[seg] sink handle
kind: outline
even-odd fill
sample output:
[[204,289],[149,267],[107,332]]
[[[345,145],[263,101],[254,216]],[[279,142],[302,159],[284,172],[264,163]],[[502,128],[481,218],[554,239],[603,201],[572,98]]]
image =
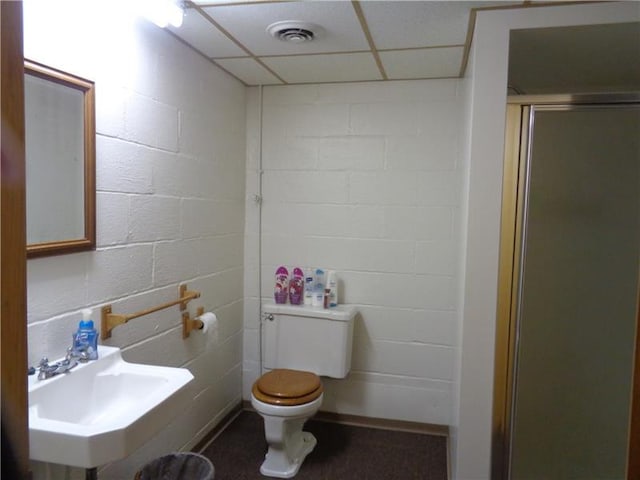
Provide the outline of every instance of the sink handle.
[[38,376],[38,380],[42,380],[50,378],[55,375],[56,370],[57,370],[59,365],[56,363],[49,366],[47,357],[43,357],[39,363]]
[[85,349],[76,349],[72,347],[68,347],[64,362],[68,362],[76,358],[81,362],[89,362],[89,352]]

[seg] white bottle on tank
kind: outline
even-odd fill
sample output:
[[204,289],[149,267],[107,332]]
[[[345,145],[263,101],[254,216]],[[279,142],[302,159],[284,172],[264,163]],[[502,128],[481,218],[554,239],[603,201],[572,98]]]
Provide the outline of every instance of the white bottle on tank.
[[312,305],[313,301],[313,292],[314,288],[315,280],[313,269],[306,269],[304,279],[304,305]]
[[338,306],[338,279],[335,271],[331,270],[327,272],[327,277],[326,288],[330,289],[329,296],[329,306],[330,308]]
[[316,268],[314,275],[314,282],[312,302],[312,306],[317,307],[323,307],[324,302],[325,278],[325,271],[320,268]]

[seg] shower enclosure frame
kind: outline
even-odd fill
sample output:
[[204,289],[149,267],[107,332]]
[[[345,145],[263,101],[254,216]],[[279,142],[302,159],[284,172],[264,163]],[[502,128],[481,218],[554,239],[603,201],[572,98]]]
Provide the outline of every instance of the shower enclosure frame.
[[[521,272],[527,209],[526,187],[529,178],[531,122],[530,118],[533,107],[572,109],[583,106],[640,104],[640,92],[629,93],[532,95],[509,96],[507,102],[503,172],[502,208],[497,308],[493,400],[491,480],[510,480],[510,470],[518,339],[518,312],[522,283]],[[630,408],[626,479],[640,478],[640,330],[640,309],[636,307],[636,330]]]

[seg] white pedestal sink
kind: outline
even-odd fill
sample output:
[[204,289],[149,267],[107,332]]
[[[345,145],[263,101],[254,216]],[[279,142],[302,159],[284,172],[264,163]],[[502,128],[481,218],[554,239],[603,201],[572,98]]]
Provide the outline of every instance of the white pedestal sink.
[[46,380],[37,380],[36,375],[29,376],[29,427],[30,457],[34,460],[87,468],[93,468],[126,457],[148,440],[175,417],[189,401],[187,385],[194,377],[187,369],[128,363],[123,360],[119,348],[98,346],[99,359],[85,364],[79,364],[67,374],[61,374]]

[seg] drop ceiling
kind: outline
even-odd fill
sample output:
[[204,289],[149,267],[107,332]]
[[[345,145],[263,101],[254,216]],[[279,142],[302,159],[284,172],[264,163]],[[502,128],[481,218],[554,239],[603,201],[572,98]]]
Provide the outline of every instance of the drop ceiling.
[[[267,85],[459,77],[464,71],[475,11],[486,8],[507,8],[531,6],[530,1],[375,1],[371,0],[349,1],[229,1],[187,0],[183,26],[170,29],[173,34],[246,85]],[[267,31],[269,25],[282,21],[304,21],[319,26],[312,42],[288,43],[271,36]]]
[[[489,9],[529,8],[567,5],[566,1],[551,3],[543,1],[483,1],[315,0],[303,1],[253,0],[186,0],[183,25],[179,28],[170,27],[171,33],[247,86],[317,83],[445,78],[457,78],[464,74],[477,11]],[[509,82],[516,93],[549,93],[561,91],[616,91],[640,89],[640,26],[636,23],[598,26],[514,31],[511,37]],[[314,23],[315,38],[310,42],[288,43],[273,37],[267,31],[270,25],[284,20]]]

